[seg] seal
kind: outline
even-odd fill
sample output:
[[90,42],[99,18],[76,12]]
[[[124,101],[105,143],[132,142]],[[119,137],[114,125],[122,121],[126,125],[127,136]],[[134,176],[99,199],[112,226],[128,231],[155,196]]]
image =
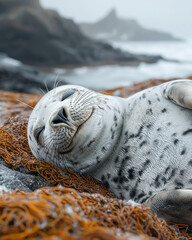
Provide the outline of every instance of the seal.
[[68,85],[56,88],[44,95],[34,108],[29,119],[28,128],[28,139],[31,150],[36,158],[46,160],[60,167],[75,170],[82,174],[88,174],[101,181],[120,199],[132,200],[150,207],[152,211],[169,221],[180,223],[192,224],[192,170],[192,80],[177,80],[153,87],[137,93],[126,99],[118,97],[103,95],[79,86]]

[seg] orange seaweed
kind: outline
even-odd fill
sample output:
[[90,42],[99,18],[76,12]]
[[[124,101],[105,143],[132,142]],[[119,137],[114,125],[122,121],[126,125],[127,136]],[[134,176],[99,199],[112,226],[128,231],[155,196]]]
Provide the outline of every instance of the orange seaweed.
[[[48,187],[37,190],[32,193],[25,193],[19,190],[10,193],[4,192],[0,197],[0,235],[2,240],[17,239],[48,239],[53,240],[57,239],[76,240],[94,240],[98,239],[103,240],[120,240],[131,239],[136,233],[142,239],[192,239],[192,235],[187,232],[187,225],[169,225],[163,220],[158,218],[150,213],[148,207],[130,206],[127,202],[118,199],[98,181],[88,176],[81,176],[77,173],[72,171],[59,169],[50,163],[42,160],[37,160],[32,154],[28,146],[26,133],[29,114],[41,96],[35,95],[11,93],[0,91],[0,100],[4,110],[2,114],[5,118],[0,129],[0,157],[14,168],[23,167],[26,171],[35,172],[39,174],[48,181],[59,185],[55,187]],[[20,101],[24,102],[30,106],[21,103]]]

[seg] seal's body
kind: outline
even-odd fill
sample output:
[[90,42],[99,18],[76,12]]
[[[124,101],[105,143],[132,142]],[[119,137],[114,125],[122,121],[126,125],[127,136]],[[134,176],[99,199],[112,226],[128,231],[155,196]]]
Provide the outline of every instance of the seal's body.
[[[121,199],[131,199],[151,207],[152,211],[168,220],[192,224],[192,217],[188,216],[189,208],[191,208],[192,190],[176,190],[192,188],[192,150],[191,146],[192,138],[192,81],[183,80],[166,83],[140,92],[126,99],[99,94],[78,86],[63,86],[53,90],[43,97],[34,109],[29,120],[28,131],[28,139],[33,154],[37,157],[51,162],[62,168],[69,168],[83,173],[87,173],[100,180]],[[177,217],[182,211],[182,218]],[[183,209],[187,210],[185,215]]]
[[[102,162],[90,172],[92,176],[102,181],[108,187],[119,197],[125,199],[132,199],[143,204],[149,196],[151,196],[160,191],[187,188],[192,188],[192,110],[176,105],[162,96],[161,87],[154,87],[138,93],[124,101],[124,108],[125,114],[121,120],[123,124],[120,136],[117,139],[116,146],[111,147],[113,140],[113,132],[120,132],[120,129],[115,129],[115,115],[108,119],[108,125],[111,121],[113,127],[108,132],[109,139],[104,145],[106,152],[109,144],[111,154],[106,160]],[[118,120],[122,117],[117,111]]]

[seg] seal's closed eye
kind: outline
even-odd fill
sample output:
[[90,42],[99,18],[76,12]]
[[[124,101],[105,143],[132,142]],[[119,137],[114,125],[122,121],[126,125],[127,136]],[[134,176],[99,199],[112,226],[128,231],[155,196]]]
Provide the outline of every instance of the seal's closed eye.
[[61,100],[62,101],[63,101],[67,98],[74,94],[76,91],[75,90],[72,90],[65,92],[62,97]]
[[41,127],[39,127],[34,130],[34,136],[37,142],[39,141],[39,139],[40,135],[45,128],[45,126]]

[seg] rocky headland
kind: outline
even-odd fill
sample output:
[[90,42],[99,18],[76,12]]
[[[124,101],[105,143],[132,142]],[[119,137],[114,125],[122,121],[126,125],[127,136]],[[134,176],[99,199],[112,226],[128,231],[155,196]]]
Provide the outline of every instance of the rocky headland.
[[85,35],[92,38],[97,39],[111,41],[178,41],[181,39],[176,38],[170,34],[165,32],[149,29],[145,28],[141,25],[136,20],[132,19],[125,19],[118,17],[116,12],[113,8],[106,16],[100,20],[94,23],[80,23],[79,25]]

